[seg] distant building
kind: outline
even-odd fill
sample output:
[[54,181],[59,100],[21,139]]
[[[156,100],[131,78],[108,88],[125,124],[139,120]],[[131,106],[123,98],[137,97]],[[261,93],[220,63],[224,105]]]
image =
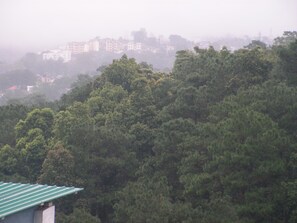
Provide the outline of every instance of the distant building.
[[34,86],[27,86],[27,92],[31,93],[33,90]]
[[52,186],[35,184],[30,184],[8,183],[0,182],[0,223],[55,223],[55,207],[52,202],[54,200],[58,198],[78,192],[84,189],[81,188]]
[[161,50],[155,47],[147,47],[143,50],[148,51],[154,53],[156,53]]
[[135,44],[135,50],[142,50],[142,43],[138,42],[136,43]]
[[55,80],[55,78],[52,78],[45,74],[43,75],[38,75],[39,82],[47,84],[50,84],[54,82]]
[[106,39],[105,42],[105,50],[109,52],[112,52],[114,49],[114,41],[110,39]]
[[78,54],[86,52],[85,49],[86,51],[86,46],[85,42],[70,42],[69,44],[68,42],[67,49],[73,54]]
[[74,54],[78,54],[90,52],[98,52],[100,48],[100,45],[98,40],[96,39],[94,39],[87,42],[72,42],[68,43],[67,48],[70,52]]
[[91,40],[88,42],[89,50],[90,51],[98,52],[100,48],[100,44],[98,40],[96,39],[92,40]]
[[89,45],[90,44],[86,43],[85,42],[84,47],[83,53],[89,52],[90,50]]
[[69,62],[71,59],[71,52],[68,50],[63,50],[58,49],[54,50],[51,50],[44,53],[42,55],[43,60],[52,60],[56,61],[59,60],[63,60],[64,64],[65,62]]
[[138,42],[134,43],[136,42],[128,42],[127,46],[127,50],[130,51],[141,51],[142,49],[142,43]]
[[[149,52],[156,53],[160,51],[160,48],[147,45],[141,42],[136,42],[121,38],[118,39],[106,38],[101,39],[98,37],[95,38],[88,41],[80,42],[70,42],[65,46],[59,49],[51,50],[47,52],[43,53],[43,59],[46,60],[52,59],[53,60],[63,59],[64,62],[67,62],[71,60],[71,55],[75,55],[84,53],[93,52],[103,51],[115,53],[123,53],[124,51],[128,51]],[[174,46],[168,45],[164,40],[161,49],[166,49],[167,52],[175,50]]]
[[134,50],[134,43],[133,42],[129,42],[127,45],[127,50],[130,51]]
[[119,52],[123,51],[124,47],[124,45],[119,41],[112,39],[107,38],[105,39],[100,40],[100,48],[102,45],[102,49],[108,52]]

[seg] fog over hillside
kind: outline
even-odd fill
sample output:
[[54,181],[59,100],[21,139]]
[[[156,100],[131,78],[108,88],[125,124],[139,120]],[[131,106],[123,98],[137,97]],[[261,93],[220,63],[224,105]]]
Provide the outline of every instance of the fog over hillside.
[[232,35],[237,36],[256,36],[260,33],[265,36],[280,36],[284,30],[297,30],[297,2],[293,0],[208,0],[127,0],[123,1],[119,0],[45,0],[41,1],[35,0],[10,0],[0,2],[0,25],[1,29],[0,42],[0,47],[17,47],[29,50],[40,50],[73,41],[83,41],[98,36],[116,38],[122,37],[127,38],[132,30],[137,30],[143,26],[153,34],[167,36],[171,34],[177,34],[192,40],[208,37]]
[[[180,50],[193,50],[195,46],[205,50],[212,45],[216,51],[226,47],[232,52],[248,45],[254,40],[260,41],[268,46],[272,44],[275,37],[282,35],[284,31],[290,31],[297,30],[297,2],[293,0],[227,0],[223,1],[219,0],[164,0],[160,1],[154,0],[108,0],[45,0],[41,1],[35,0],[12,0],[8,1],[0,1],[0,76],[3,80],[0,94],[5,96],[8,88],[29,89],[35,92],[43,92],[51,99],[56,99],[70,87],[70,81],[74,81],[79,74],[95,75],[100,74],[104,67],[125,54],[136,59],[138,63],[145,62],[157,71],[170,72],[173,68],[176,52]],[[28,85],[20,86],[13,77],[30,73],[33,81]],[[62,89],[52,89],[52,85],[60,80],[64,81],[62,85],[58,84]],[[23,95],[22,91],[18,94],[11,96]]]

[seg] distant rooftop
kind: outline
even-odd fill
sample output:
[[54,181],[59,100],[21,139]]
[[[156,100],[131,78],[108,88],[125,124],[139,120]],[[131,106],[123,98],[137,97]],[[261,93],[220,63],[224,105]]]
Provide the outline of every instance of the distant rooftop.
[[0,219],[12,214],[32,207],[37,206],[42,204],[67,195],[83,190],[82,188],[69,187],[47,186],[49,185],[31,184],[9,183],[5,183],[0,181]]

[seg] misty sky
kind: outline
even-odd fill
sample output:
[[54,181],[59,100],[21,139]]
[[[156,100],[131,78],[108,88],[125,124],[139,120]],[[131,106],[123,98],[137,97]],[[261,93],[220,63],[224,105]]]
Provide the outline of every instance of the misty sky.
[[150,34],[167,36],[171,34],[178,34],[193,40],[206,36],[247,35],[257,36],[260,31],[262,35],[270,36],[270,32],[273,36],[281,35],[284,30],[297,30],[297,0],[0,0],[0,47],[8,47],[38,48],[50,46],[56,44],[62,44],[68,41],[88,40],[96,36],[105,37],[129,37],[131,31],[145,28]]

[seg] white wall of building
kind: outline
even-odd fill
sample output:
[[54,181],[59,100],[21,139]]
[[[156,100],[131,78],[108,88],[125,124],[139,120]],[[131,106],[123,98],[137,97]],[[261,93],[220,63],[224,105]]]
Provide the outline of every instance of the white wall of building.
[[46,207],[46,208],[35,211],[34,219],[34,223],[55,223],[55,206],[49,206],[51,207]]
[[42,54],[43,61],[44,60],[52,60],[56,61],[60,59],[64,60],[63,61],[63,62],[67,62],[71,60],[71,52],[68,50],[51,50],[47,52]]

